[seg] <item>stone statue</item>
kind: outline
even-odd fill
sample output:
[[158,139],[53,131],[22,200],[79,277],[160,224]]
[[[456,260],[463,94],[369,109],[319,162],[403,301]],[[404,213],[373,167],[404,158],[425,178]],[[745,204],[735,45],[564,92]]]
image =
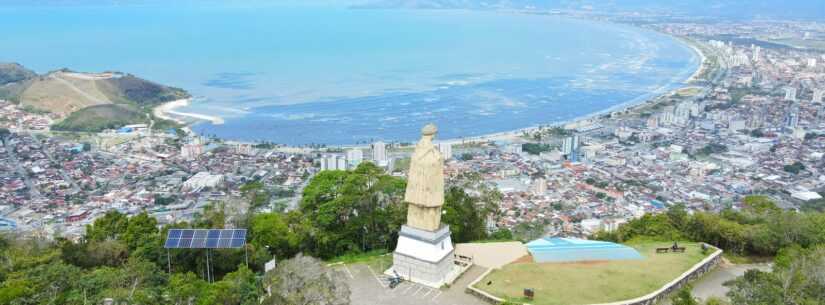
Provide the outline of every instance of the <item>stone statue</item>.
[[432,141],[437,131],[437,127],[433,124],[429,124],[422,128],[422,136],[416,147],[411,159],[405,196],[405,201],[409,203],[407,218],[407,226],[428,231],[436,231],[440,228],[441,208],[444,202],[444,194],[443,157],[439,150],[434,146]]
[[398,235],[398,241],[393,256],[393,266],[385,274],[399,276],[411,281],[431,287],[438,288],[445,284],[452,283],[465,269],[459,268],[454,262],[454,251],[449,226],[441,223],[441,212],[444,201],[444,188],[443,159],[442,155],[432,142],[437,130],[436,125],[430,124],[422,128],[422,138],[417,144],[411,159],[405,196],[405,200],[408,204],[407,225],[402,225]]

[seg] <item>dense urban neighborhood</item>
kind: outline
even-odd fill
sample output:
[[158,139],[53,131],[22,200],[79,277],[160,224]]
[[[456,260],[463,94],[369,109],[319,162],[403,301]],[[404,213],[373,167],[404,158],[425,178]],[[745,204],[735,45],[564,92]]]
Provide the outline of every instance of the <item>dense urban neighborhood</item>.
[[[505,138],[447,140],[437,144],[447,160],[447,178],[457,186],[471,178],[502,194],[499,210],[487,220],[491,231],[505,227],[525,236],[558,235],[586,236],[600,230],[613,230],[630,219],[662,211],[672,204],[683,203],[695,210],[717,211],[734,205],[745,195],[768,195],[786,209],[802,209],[820,203],[825,185],[825,102],[825,53],[816,50],[752,42],[744,38],[759,35],[784,38],[798,32],[807,33],[795,38],[801,41],[825,34],[803,24],[714,25],[664,22],[650,27],[686,40],[706,56],[703,67],[686,87],[631,108],[562,125],[539,126]],[[384,167],[388,172],[404,177],[411,151],[410,144],[377,142],[367,147],[313,148],[289,148],[266,143],[233,143],[197,136],[176,130],[154,130],[145,125],[131,125],[94,134],[49,133],[49,123],[58,118],[47,113],[27,112],[15,103],[0,101],[0,127],[9,130],[0,149],[2,190],[0,210],[7,228],[39,236],[81,236],[84,226],[112,208],[131,215],[147,210],[162,223],[186,220],[209,203],[224,202],[246,209],[286,210],[294,207],[307,180],[320,170],[348,170],[367,160]],[[255,207],[244,203],[243,185],[259,181],[268,194]]]

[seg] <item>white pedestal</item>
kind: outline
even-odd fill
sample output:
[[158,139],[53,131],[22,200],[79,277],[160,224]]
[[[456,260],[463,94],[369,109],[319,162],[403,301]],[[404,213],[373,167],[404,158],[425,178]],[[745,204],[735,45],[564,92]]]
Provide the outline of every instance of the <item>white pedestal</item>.
[[453,258],[454,250],[450,236],[449,227],[445,225],[439,230],[434,232],[417,229],[404,225],[401,229],[396,249],[393,255],[393,266],[384,273],[393,277],[396,273],[406,280],[436,288],[452,283],[463,270],[454,264]]

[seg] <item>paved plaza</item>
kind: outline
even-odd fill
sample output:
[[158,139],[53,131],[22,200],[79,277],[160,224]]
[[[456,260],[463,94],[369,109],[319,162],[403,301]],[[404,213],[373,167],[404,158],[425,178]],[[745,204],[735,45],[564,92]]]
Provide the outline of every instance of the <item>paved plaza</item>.
[[486,268],[501,268],[504,266],[529,255],[526,246],[520,242],[492,242],[490,243],[462,243],[456,244],[456,254],[463,256],[470,257],[474,264]]
[[381,304],[402,305],[436,304],[441,305],[487,305],[479,299],[464,292],[468,284],[482,274],[486,269],[481,267],[474,266],[469,269],[448,288],[437,289],[406,281],[393,288],[389,288],[388,277],[380,271],[376,270],[365,264],[335,265],[338,270],[342,271],[349,281],[351,292],[351,305],[377,305]]

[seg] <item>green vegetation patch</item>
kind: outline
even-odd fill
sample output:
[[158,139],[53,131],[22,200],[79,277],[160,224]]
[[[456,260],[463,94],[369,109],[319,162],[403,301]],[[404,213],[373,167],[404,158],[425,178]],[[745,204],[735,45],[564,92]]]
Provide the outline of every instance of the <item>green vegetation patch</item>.
[[109,79],[107,82],[114,87],[108,95],[113,95],[117,98],[138,104],[142,106],[147,106],[156,105],[176,100],[184,99],[190,97],[188,93],[182,89],[165,86],[141,79],[132,75],[127,75],[122,77]]
[[130,124],[147,123],[146,114],[136,107],[127,105],[110,104],[108,105],[101,105],[88,107],[72,113],[62,121],[53,125],[51,129],[59,131],[94,132],[99,132],[108,129],[115,129]]
[[[538,305],[557,305],[606,303],[636,298],[652,293],[679,276],[705,258],[699,243],[679,243],[687,248],[685,253],[656,253],[656,248],[671,246],[666,242],[642,242],[628,245],[639,251],[646,258],[642,260],[625,260],[569,263],[515,263],[494,271],[480,282],[477,287],[496,296],[518,302],[526,302]],[[531,301],[525,300],[522,296],[524,288],[534,288],[536,297]]]
[[18,64],[14,63],[0,63],[0,85],[4,85],[7,84],[21,81],[33,78],[37,76],[33,71],[29,70]]
[[547,144],[533,143],[524,143],[526,144],[522,144],[522,150],[527,153],[533,155],[538,155],[543,152],[547,152],[552,150],[551,146]]

